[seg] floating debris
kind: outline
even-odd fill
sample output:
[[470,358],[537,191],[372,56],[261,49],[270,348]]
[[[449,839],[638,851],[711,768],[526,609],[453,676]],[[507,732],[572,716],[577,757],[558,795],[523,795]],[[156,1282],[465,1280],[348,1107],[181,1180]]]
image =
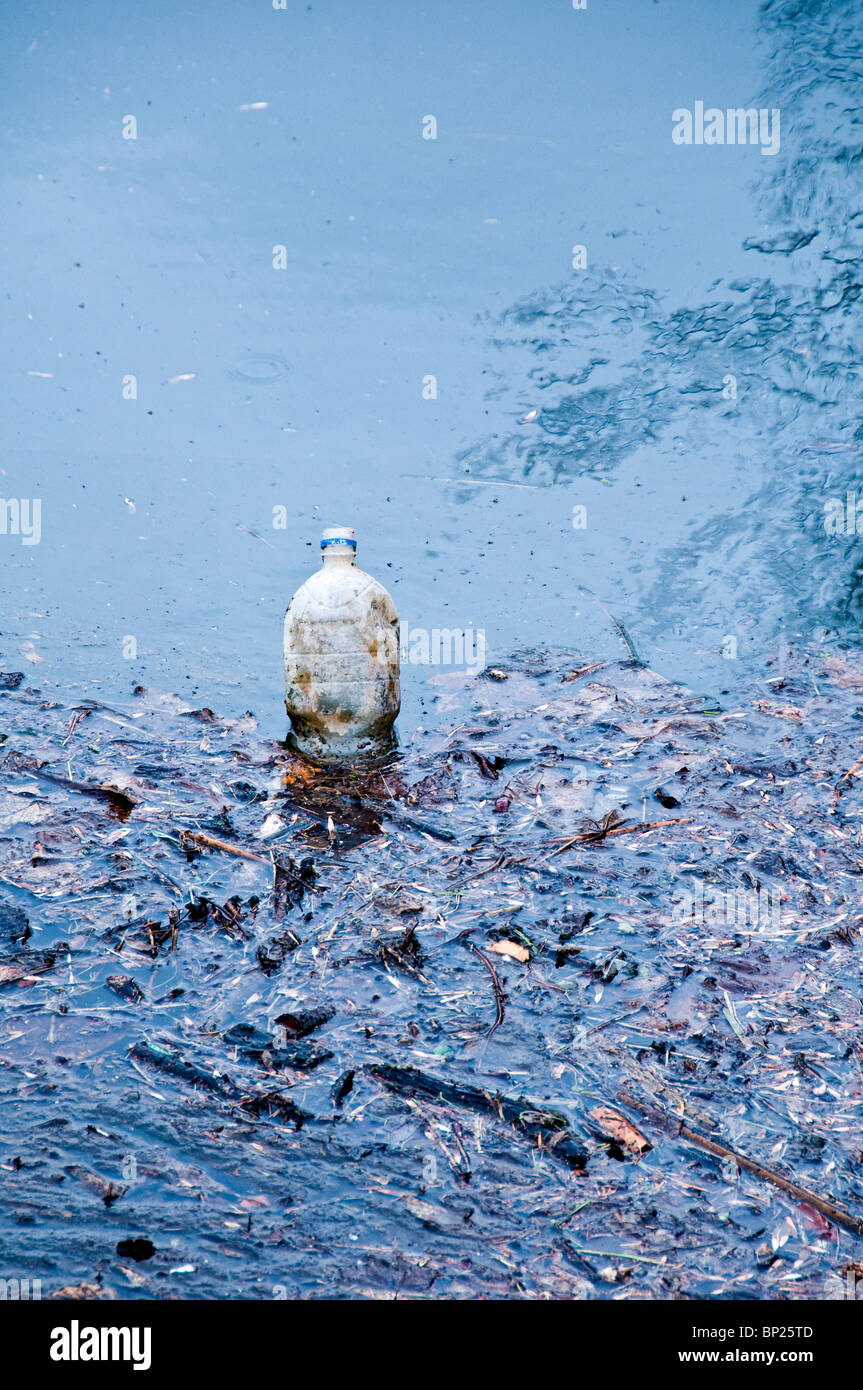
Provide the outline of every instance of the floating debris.
[[[860,1133],[863,1105],[856,953],[860,950],[861,658],[858,652],[787,652],[780,689],[765,701],[762,681],[724,710],[634,662],[545,650],[526,652],[465,685],[448,709],[449,724],[374,767],[319,768],[258,734],[254,718],[232,719],[141,688],[119,705],[49,700],[16,674],[1,683],[4,791],[0,804],[0,1096],[7,1118],[0,1151],[7,1205],[53,1230],[59,1201],[70,1215],[44,1296],[81,1297],[99,1240],[99,1297],[160,1296],[163,1256],[179,1239],[189,1297],[257,1297],[261,1262],[303,1295],[614,1296],[624,1275],[633,1297],[841,1298],[846,1269],[861,1258]],[[32,1223],[4,1226],[9,1265],[32,1262]],[[106,1245],[98,1223],[113,1204],[135,1218]],[[113,1248],[128,1241],[153,1245],[146,1260]],[[259,830],[274,815],[283,828],[264,841]]]

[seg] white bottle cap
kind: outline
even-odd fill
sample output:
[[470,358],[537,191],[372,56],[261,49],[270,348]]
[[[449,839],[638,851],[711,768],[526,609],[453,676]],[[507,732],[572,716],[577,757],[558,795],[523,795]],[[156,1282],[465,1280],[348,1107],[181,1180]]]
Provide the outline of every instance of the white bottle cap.
[[350,547],[356,550],[356,541],[353,527],[336,526],[325,529],[322,534],[321,549]]

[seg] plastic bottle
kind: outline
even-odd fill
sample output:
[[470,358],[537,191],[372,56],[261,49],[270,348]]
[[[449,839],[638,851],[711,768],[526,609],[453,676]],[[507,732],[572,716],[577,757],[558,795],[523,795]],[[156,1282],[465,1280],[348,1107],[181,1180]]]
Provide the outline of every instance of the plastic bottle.
[[286,706],[293,729],[292,742],[306,755],[323,761],[373,756],[386,751],[395,741],[393,725],[400,708],[399,646],[399,619],[392,599],[383,586],[356,566],[356,541],[352,527],[331,527],[322,532],[322,568],[304,583],[291,600],[285,616],[284,639]]

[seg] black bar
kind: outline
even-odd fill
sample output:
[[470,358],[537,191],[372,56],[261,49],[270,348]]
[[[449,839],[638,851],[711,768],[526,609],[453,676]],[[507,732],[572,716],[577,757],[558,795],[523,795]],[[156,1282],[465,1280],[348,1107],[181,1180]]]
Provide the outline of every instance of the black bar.
[[[711,1366],[733,1374],[739,1367],[757,1367],[766,1382],[799,1368],[821,1377],[844,1370],[859,1344],[860,1315],[853,1296],[837,1302],[775,1301],[659,1302],[627,1298],[579,1302],[523,1300],[515,1313],[508,1301],[445,1301],[401,1299],[290,1302],[279,1298],[257,1302],[8,1300],[0,1305],[0,1332],[6,1352],[13,1343],[26,1348],[28,1369],[64,1384],[70,1375],[131,1374],[137,1361],[143,1374],[202,1373],[221,1376],[238,1354],[256,1376],[291,1378],[301,1373],[297,1358],[323,1358],[329,1380],[343,1355],[349,1372],[388,1368],[389,1376],[411,1374],[417,1348],[422,1345],[422,1368],[427,1375],[436,1362],[465,1378],[467,1358],[490,1373],[513,1342],[522,1348],[547,1346],[540,1360],[551,1359],[617,1382],[620,1377],[677,1371],[696,1380]],[[87,1360],[92,1349],[102,1353],[102,1328],[130,1331],[105,1338],[106,1355],[117,1349],[120,1359]],[[405,1333],[422,1337],[422,1342],[403,1342]]]

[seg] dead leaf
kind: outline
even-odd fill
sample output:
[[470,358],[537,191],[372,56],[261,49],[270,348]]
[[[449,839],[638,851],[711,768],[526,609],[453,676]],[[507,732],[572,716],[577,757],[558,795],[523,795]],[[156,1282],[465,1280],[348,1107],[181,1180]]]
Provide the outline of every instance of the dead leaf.
[[607,1106],[600,1106],[588,1112],[602,1133],[638,1156],[651,1149],[652,1145],[622,1114]]
[[53,968],[60,948],[69,949],[64,941],[51,950],[39,950],[27,949],[4,957],[0,962],[0,985],[22,981],[33,982],[37,976]]
[[840,687],[854,690],[863,689],[863,668],[859,663],[855,663],[847,658],[842,654],[831,654],[822,657],[823,671],[827,678]]
[[28,977],[26,972],[20,966],[10,966],[0,962],[0,985],[32,977]]
[[503,940],[491,943],[489,947],[490,952],[506,956],[523,963],[530,961],[530,953],[525,947],[509,940]]
[[49,1294],[49,1298],[53,1300],[89,1300],[114,1299],[115,1295],[112,1290],[103,1288],[96,1284],[80,1283],[82,1284],[65,1286]]
[[762,713],[773,717],[800,720],[803,718],[803,713],[798,707],[774,705],[767,701],[763,700],[758,700],[754,702],[754,708],[758,711]]
[[127,1186],[118,1184],[104,1178],[100,1175],[80,1165],[67,1165],[64,1172],[80,1182],[86,1187],[101,1197],[106,1207],[109,1207],[123,1196],[128,1190]]
[[829,1236],[833,1233],[833,1226],[816,1208],[806,1201],[799,1203],[799,1208],[808,1224],[816,1230],[822,1238]]
[[437,1227],[443,1230],[461,1229],[463,1224],[461,1220],[442,1206],[435,1204],[410,1196],[404,1196],[405,1205],[412,1214],[425,1224]]

